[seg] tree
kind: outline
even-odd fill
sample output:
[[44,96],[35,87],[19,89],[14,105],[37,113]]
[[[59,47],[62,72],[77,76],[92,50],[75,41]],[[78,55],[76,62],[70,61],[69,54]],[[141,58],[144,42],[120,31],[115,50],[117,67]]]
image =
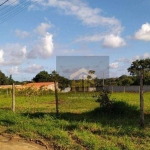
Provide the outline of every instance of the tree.
[[[58,75],[58,86],[60,90],[64,90],[66,87],[70,86],[70,80],[69,80],[66,78],[62,76]],[[52,79],[51,78],[51,73],[50,75],[50,80],[54,80]]]
[[8,79],[2,71],[0,71],[0,85],[4,85],[8,84]]
[[143,90],[143,85],[144,73],[148,71],[150,68],[150,59],[140,59],[142,60],[137,60],[132,62],[131,66],[128,68],[128,73],[129,71],[131,75],[136,76],[140,76],[140,125],[143,129],[144,125],[144,105]]
[[118,83],[116,84],[121,85],[125,86],[130,85],[134,82],[131,76],[123,75],[118,78]]
[[94,84],[94,80],[95,81],[92,77],[93,74],[95,74],[95,71],[93,70],[89,70],[88,73],[89,75],[87,77],[87,87],[91,87],[91,84]]
[[35,82],[46,82],[50,81],[50,77],[47,71],[42,71],[38,73],[32,80]]
[[144,75],[144,84],[146,85],[150,85],[150,72],[146,72]]
[[13,81],[12,76],[11,74],[8,79],[8,84],[11,85],[14,83],[14,79]]
[[125,86],[131,85],[133,82],[134,81],[130,78],[128,77],[122,80],[122,85]]

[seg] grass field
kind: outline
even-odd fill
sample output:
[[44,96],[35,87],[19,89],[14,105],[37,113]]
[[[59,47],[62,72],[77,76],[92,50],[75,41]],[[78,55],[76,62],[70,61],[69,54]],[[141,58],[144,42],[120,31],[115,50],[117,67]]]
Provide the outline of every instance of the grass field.
[[87,149],[92,150],[146,150],[150,149],[150,93],[144,93],[145,105],[145,129],[139,129],[139,93],[113,93],[111,97],[113,99],[117,102],[115,106],[111,112],[105,110],[99,109],[99,103],[95,102],[94,98],[92,98],[93,93],[71,93],[59,94],[59,109],[60,113],[59,117],[56,117],[55,112],[55,101],[54,94],[50,93],[52,94],[45,96],[34,96],[30,97],[16,96],[16,111],[14,114],[11,110],[11,97],[3,94],[0,95],[0,133],[6,132],[12,134],[17,134],[28,139],[38,139],[46,141],[49,146],[53,145],[56,149],[83,150]]

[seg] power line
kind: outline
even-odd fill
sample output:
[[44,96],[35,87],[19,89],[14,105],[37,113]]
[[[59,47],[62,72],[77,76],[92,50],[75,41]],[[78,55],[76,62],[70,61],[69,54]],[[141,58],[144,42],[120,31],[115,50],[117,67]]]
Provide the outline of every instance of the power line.
[[[7,6],[1,8],[0,11],[1,11],[8,8],[9,6],[10,8],[10,5],[12,6],[18,1],[16,0],[10,3],[9,4],[9,5],[5,5]],[[7,0],[7,2],[8,2],[8,1]]]
[[8,9],[1,12],[0,11],[0,16],[1,18],[5,15],[9,14],[12,10],[18,9],[20,6],[16,5],[12,7],[8,6],[10,7]]
[[8,5],[1,9],[0,10],[0,24],[2,24],[8,20],[12,18],[23,11],[25,9],[30,5],[34,4],[38,1],[34,1],[30,2],[32,1],[29,2],[24,0],[25,1],[20,2],[18,5],[12,6],[16,1],[14,1]]
[[8,0],[4,1],[4,2],[0,4],[0,6],[4,5],[7,1],[8,3]]

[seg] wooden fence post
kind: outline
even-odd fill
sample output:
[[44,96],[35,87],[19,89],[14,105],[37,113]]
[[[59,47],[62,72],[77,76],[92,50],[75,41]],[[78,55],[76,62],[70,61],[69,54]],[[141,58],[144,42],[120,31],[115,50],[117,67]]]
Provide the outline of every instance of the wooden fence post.
[[58,103],[58,94],[57,87],[58,85],[55,79],[54,81],[55,93],[56,106],[56,114],[58,117],[59,113],[59,109],[58,106],[59,108]]
[[144,103],[143,90],[143,73],[140,72],[140,127],[144,128]]
[[15,86],[13,82],[12,87],[12,111],[15,112]]

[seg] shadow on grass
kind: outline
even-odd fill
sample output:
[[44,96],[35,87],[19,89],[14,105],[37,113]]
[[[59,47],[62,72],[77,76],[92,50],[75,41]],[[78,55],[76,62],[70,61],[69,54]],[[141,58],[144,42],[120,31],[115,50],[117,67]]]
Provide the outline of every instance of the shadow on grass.
[[119,102],[114,102],[112,107],[111,109],[105,108],[100,108],[100,107],[88,112],[80,113],[82,114],[68,113],[64,113],[60,114],[61,118],[66,119],[64,120],[77,121],[81,121],[85,120],[87,122],[95,122],[100,123],[105,126],[106,125],[115,126],[120,125],[124,126],[131,125],[137,125],[137,124],[139,121],[139,111],[137,107],[135,106],[130,105],[124,102],[118,101]]
[[1,120],[0,118],[0,125],[9,126],[10,125],[14,125],[15,123],[14,122],[9,120],[3,119]]
[[[138,109],[136,106],[130,105],[126,103],[121,101],[116,101],[118,102],[114,102],[112,107],[111,109],[105,108],[97,108],[91,111],[80,113],[65,112],[63,113],[60,112],[58,118],[55,113],[45,113],[41,112],[31,113],[25,113],[22,115],[27,116],[32,119],[35,118],[44,118],[45,115],[49,115],[55,119],[64,120],[72,122],[74,121],[77,122],[81,122],[85,121],[90,123],[99,123],[105,126],[105,125],[114,126],[128,126],[137,127],[139,123],[139,118],[140,114]],[[150,119],[150,114],[145,114],[145,119],[146,117],[149,121]]]
[[13,110],[9,107],[0,107],[0,110]]
[[26,116],[32,119],[40,118],[44,118],[45,115],[48,114],[50,115],[50,113],[39,112],[31,113],[27,113],[29,112],[25,113],[22,113],[23,116]]

